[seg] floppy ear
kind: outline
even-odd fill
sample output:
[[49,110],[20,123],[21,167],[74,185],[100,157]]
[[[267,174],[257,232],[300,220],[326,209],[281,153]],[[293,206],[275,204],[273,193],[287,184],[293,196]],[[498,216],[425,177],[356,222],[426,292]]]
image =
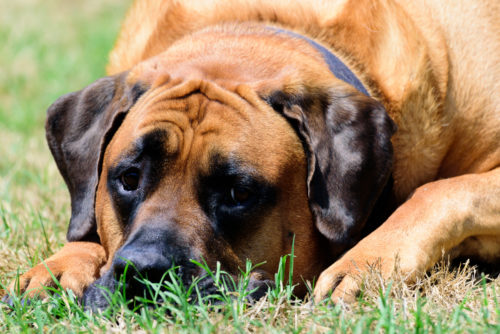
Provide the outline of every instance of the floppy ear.
[[308,160],[308,172],[307,179],[309,203],[318,230],[331,241],[346,246],[364,225],[391,172],[393,151],[390,139],[396,129],[395,125],[379,102],[358,92],[337,88],[325,93],[319,92],[312,92],[297,96],[276,91],[266,99],[273,107],[285,116],[296,130],[303,143]]
[[101,156],[106,144],[119,126],[126,113],[145,90],[140,84],[130,85],[125,84],[127,72],[113,76],[107,77],[98,80],[82,90],[62,96],[51,105],[47,111],[46,130],[46,138],[57,165],[69,189],[71,200],[71,217],[67,237],[67,241],[99,241],[96,225],[94,207],[96,187],[98,182],[99,168]]

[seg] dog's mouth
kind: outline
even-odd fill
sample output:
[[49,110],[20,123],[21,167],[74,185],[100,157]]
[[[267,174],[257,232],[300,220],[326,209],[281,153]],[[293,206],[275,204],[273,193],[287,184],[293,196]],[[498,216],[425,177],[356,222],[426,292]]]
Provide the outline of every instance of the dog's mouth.
[[236,296],[242,297],[249,302],[253,302],[263,297],[270,288],[274,287],[274,281],[265,278],[260,272],[249,273],[241,278],[222,271],[217,270],[213,272],[206,267],[199,267],[199,263],[190,263],[184,266],[176,266],[162,273],[154,271],[143,273],[139,273],[132,270],[117,277],[113,270],[110,270],[88,287],[82,298],[82,302],[85,308],[95,312],[106,309],[113,305],[121,305],[121,302],[135,307],[138,303],[152,307],[159,306],[164,303],[178,303],[181,298],[183,302],[216,305],[224,303]]

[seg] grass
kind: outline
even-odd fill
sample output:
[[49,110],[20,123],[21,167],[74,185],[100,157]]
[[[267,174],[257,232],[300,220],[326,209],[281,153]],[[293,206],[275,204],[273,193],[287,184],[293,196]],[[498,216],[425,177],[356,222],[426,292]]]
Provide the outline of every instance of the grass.
[[[220,332],[357,332],[493,332],[500,333],[500,308],[499,304],[500,278],[482,276],[476,268],[466,264],[450,268],[444,261],[414,285],[408,286],[397,273],[387,282],[375,270],[364,278],[362,299],[352,305],[311,304],[308,300],[296,300],[293,296],[293,287],[283,273],[284,263],[278,270],[276,288],[271,289],[267,296],[251,305],[244,300],[246,293],[242,288],[248,279],[249,265],[241,274],[241,281],[231,289],[224,285],[232,285],[230,280],[221,280],[221,292],[216,306],[206,296],[193,303],[187,301],[196,296],[196,287],[184,288],[173,270],[168,274],[164,289],[160,291],[158,284],[149,284],[153,294],[163,294],[161,303],[155,303],[150,295],[132,302],[118,291],[112,295],[112,308],[101,314],[93,314],[83,309],[71,292],[54,289],[52,297],[23,304],[21,297],[14,298],[12,305],[0,303],[0,332],[7,332]],[[130,1],[110,0],[65,1],[61,0],[1,0],[0,15],[0,132],[1,136],[0,183],[0,288],[29,268],[56,251],[64,242],[69,213],[69,195],[45,144],[43,128],[46,108],[60,95],[83,87],[104,74],[104,68],[121,20]],[[213,277],[224,277],[223,273],[215,271]]]

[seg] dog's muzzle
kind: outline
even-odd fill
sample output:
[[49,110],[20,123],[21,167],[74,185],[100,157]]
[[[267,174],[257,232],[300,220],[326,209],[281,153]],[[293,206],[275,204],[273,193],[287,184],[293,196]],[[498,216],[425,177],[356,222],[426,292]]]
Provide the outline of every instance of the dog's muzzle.
[[189,260],[193,257],[186,243],[169,228],[155,226],[154,224],[144,224],[132,233],[125,244],[115,253],[112,264],[108,271],[88,288],[83,295],[83,304],[92,309],[101,309],[107,307],[109,303],[109,293],[113,293],[118,287],[127,293],[127,297],[141,296],[148,291],[144,281],[146,280],[153,283],[160,283],[166,278],[166,273],[174,267],[177,267],[176,273],[185,284],[190,284],[192,279],[202,274],[199,268]]
[[[151,224],[144,224],[133,233],[122,247],[116,252],[110,269],[101,277],[88,287],[83,296],[82,301],[86,308],[95,311],[107,308],[110,304],[112,294],[116,291],[124,292],[127,299],[137,296],[143,296],[150,300],[153,296],[148,295],[150,292],[145,281],[153,283],[161,283],[171,278],[168,274],[169,270],[173,270],[175,274],[187,288],[195,278],[202,278],[198,283],[198,290],[201,296],[209,296],[219,293],[211,277],[207,275],[206,271],[191,261],[192,258],[199,262],[205,261],[196,257],[189,244],[169,228],[155,226]],[[269,286],[274,286],[273,282],[264,278],[258,274],[251,277],[246,291],[253,291],[247,296],[250,301],[259,299],[265,295]],[[196,301],[198,296],[193,296],[192,301]]]

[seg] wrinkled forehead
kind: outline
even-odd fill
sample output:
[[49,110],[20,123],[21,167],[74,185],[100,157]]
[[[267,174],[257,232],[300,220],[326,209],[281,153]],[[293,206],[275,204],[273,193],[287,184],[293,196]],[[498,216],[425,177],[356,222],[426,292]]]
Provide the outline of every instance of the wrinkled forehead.
[[104,159],[106,165],[111,166],[116,164],[125,157],[139,150],[155,150],[165,156],[182,168],[192,165],[202,169],[209,169],[215,159],[220,160],[244,161],[263,172],[270,177],[277,175],[287,161],[302,158],[302,147],[296,135],[286,120],[251,92],[235,92],[212,83],[195,80],[171,86],[166,85],[155,87],[146,92],[128,114],[114,136],[106,151]]

